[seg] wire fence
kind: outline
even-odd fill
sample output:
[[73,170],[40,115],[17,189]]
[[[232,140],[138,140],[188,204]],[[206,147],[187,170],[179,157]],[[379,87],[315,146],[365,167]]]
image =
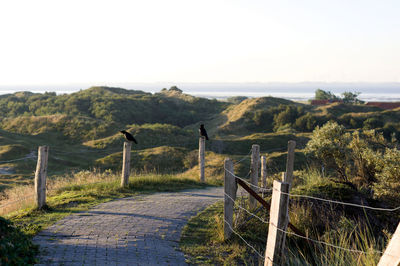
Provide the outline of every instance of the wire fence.
[[[257,218],[260,222],[274,226],[277,230],[286,234],[295,236],[317,244],[339,249],[348,252],[353,252],[362,254],[366,254],[372,252],[380,254],[384,254],[381,250],[370,249],[366,251],[338,246],[324,241],[314,239],[278,228],[275,224],[271,223],[237,203],[231,196],[224,192],[225,197],[232,201],[237,208],[245,212],[252,217]],[[400,210],[400,206],[393,208],[386,208],[374,207],[358,204],[333,200],[312,196],[287,193],[280,191],[279,192],[290,197],[302,198],[337,204],[355,207],[377,211],[385,211],[392,212]],[[274,190],[273,188],[266,188],[253,184],[245,179],[236,175],[224,167],[224,170],[236,178],[242,181],[257,191],[270,192]],[[241,236],[239,232],[235,231],[229,223],[224,218],[224,222],[234,234],[238,236],[243,242],[261,258],[264,259],[266,258],[253,246]],[[51,149],[57,154],[77,154],[97,152],[98,153],[121,151],[114,149],[99,150],[94,151],[88,150],[83,150],[71,152],[66,152],[56,149]],[[3,209],[15,204],[34,198],[35,193],[31,193],[17,200],[0,205],[0,209]],[[38,156],[34,154],[30,154],[30,155],[20,158],[4,161],[0,161],[0,163],[5,163],[26,160],[36,158]],[[248,153],[234,163],[234,165],[238,164],[249,158],[251,150]],[[105,182],[104,181],[90,182],[86,184],[97,184]],[[273,149],[263,152],[269,152],[279,150],[283,150],[283,148]],[[400,258],[398,255],[386,254],[393,257]],[[51,189],[49,186],[49,190],[51,193]],[[159,146],[153,146],[158,148]],[[248,175],[250,174],[250,170]]]
[[[290,232],[277,227],[276,225],[271,222],[267,221],[255,213],[250,211],[246,208],[237,203],[231,196],[224,192],[225,197],[231,201],[232,201],[235,207],[245,212],[252,217],[256,218],[264,224],[268,224],[274,227],[278,230],[286,234],[301,238],[311,242],[315,244],[327,246],[333,248],[339,249],[344,251],[362,254],[375,253],[382,255],[384,252],[379,250],[369,248],[368,251],[365,251],[357,249],[344,247],[323,241],[300,235],[294,232]],[[234,177],[244,182],[251,187],[258,190],[267,191],[277,191],[290,197],[296,197],[309,199],[321,201],[336,204],[338,204],[372,210],[377,211],[385,211],[392,212],[400,210],[400,206],[393,208],[386,208],[374,207],[358,204],[333,200],[326,199],[312,196],[295,194],[287,193],[270,188],[266,188],[253,184],[249,182],[243,178],[236,175],[230,171],[224,166],[224,170]],[[257,254],[260,258],[265,259],[265,257],[261,254],[259,250],[249,243],[239,232],[234,230],[230,224],[224,219],[225,223],[233,233],[239,237],[247,246]],[[385,253],[387,255],[399,259],[400,257],[399,255]],[[245,160],[245,157],[242,157],[237,163],[241,161]],[[269,258],[266,258],[271,261],[273,261]]]
[[225,165],[224,168],[224,170],[236,178],[244,182],[251,187],[252,187],[259,191],[266,192],[272,191],[272,189],[271,188],[267,188],[261,187],[257,185],[253,184],[245,179],[236,175],[232,172],[230,170],[226,169]]
[[261,254],[258,250],[248,243],[239,233],[234,230],[228,222],[224,219],[224,223],[229,227],[231,231],[235,234],[249,247],[260,257],[264,259],[264,256],[262,255]]
[[228,197],[234,204],[234,205],[240,209],[244,210],[246,212],[250,215],[256,218],[262,222],[268,224],[268,222],[264,220],[264,219],[249,211],[247,209],[236,203],[236,201],[226,193],[224,191],[224,195]]
[[400,210],[400,206],[399,206],[395,208],[389,208],[371,207],[369,206],[352,203],[344,202],[333,200],[326,199],[312,196],[302,195],[288,193],[282,192],[281,193],[289,196],[290,197],[295,197],[311,199],[320,201],[332,203],[337,204],[345,205],[349,206],[356,207],[378,211],[387,211],[391,212],[395,211]]
[[253,152],[252,151],[250,148],[249,152],[240,159],[233,163],[233,165],[239,164],[241,162],[247,159],[249,159],[249,155]]
[[[103,149],[98,148],[98,149],[94,148],[92,148],[96,150],[83,149],[81,148],[74,151],[67,152],[65,151],[66,147],[58,146],[50,146],[51,152],[60,155],[76,154],[97,153],[112,153],[121,152],[123,151],[119,148]],[[29,159],[33,159],[37,158],[37,154],[29,154],[29,155],[19,158],[8,160],[6,160],[0,161],[0,165],[2,163],[6,163],[20,161]],[[187,141],[189,142],[184,142],[168,143],[168,146],[185,146],[191,144],[196,144],[195,141]],[[143,145],[145,146],[139,148],[141,148],[141,150],[145,149],[149,149],[156,148],[164,145],[160,144],[155,144],[153,145]]]
[[30,159],[34,159],[37,158],[37,154],[36,154],[32,152],[26,156],[20,158],[8,160],[0,161],[0,164],[5,163],[13,162],[18,161],[26,160]]
[[[100,181],[91,182],[93,181],[86,179],[85,178],[84,182],[80,182],[79,180],[75,180],[72,178],[63,181],[63,183],[65,183],[69,185],[91,185],[104,184],[104,182],[109,182],[116,181],[119,179],[115,178],[113,179],[109,178],[106,178]],[[0,213],[2,213],[1,209],[2,210],[6,209],[13,205],[17,205],[22,202],[34,199],[35,195],[35,193],[29,193],[29,194],[22,197],[16,200],[11,201],[3,200],[7,202],[1,205],[0,206]],[[46,191],[48,195],[50,195],[60,189],[61,188],[57,186],[57,180],[55,180],[56,184],[50,182],[46,183]],[[31,186],[29,186],[30,190],[31,190],[35,189]],[[28,204],[33,204],[33,202],[29,202],[31,203],[25,203]]]
[[[281,229],[277,227],[274,223],[270,222],[268,222],[254,213],[253,213],[239,205],[238,205],[234,199],[224,192],[224,194],[227,198],[233,202],[236,207],[243,210],[260,221],[265,224],[269,224],[275,227],[277,230],[289,235],[292,235],[306,240],[314,243],[323,245],[343,250],[348,252],[352,252],[366,254],[371,252],[376,253],[382,254],[385,252],[378,250],[372,249],[368,249],[368,251],[366,251],[355,249],[347,248],[336,245],[323,241],[314,239],[297,234],[296,233]],[[259,251],[241,236],[237,231],[233,230],[232,226],[229,223],[225,221],[225,223],[232,231],[236,235],[241,239],[243,240],[245,244],[249,247],[258,255],[262,258],[264,259],[265,257],[261,255]],[[386,253],[386,255],[397,258],[400,258],[400,256]],[[285,193],[281,192],[281,193],[286,194],[288,193]],[[364,207],[362,206],[360,205],[360,207]]]
[[[346,248],[336,245],[322,241],[299,235],[293,232],[290,232],[277,227],[274,223],[271,222],[270,224],[276,228],[277,230],[282,232],[286,234],[293,235],[300,238],[310,241],[314,243],[320,244],[331,247],[343,250],[349,252],[353,252],[357,253],[366,254],[371,252],[381,254],[385,253],[384,252],[379,250],[372,249],[368,249],[368,251],[362,251],[362,250]],[[400,256],[386,253],[386,255],[400,259]]]
[[[50,146],[49,160],[51,158],[60,159],[56,157],[58,156],[75,154],[73,155],[80,155],[84,156],[85,154],[92,153],[97,153],[102,155],[107,154],[112,154],[117,152],[121,152],[123,151],[119,148],[91,150],[85,149],[77,149],[79,150],[69,152],[64,149],[66,147],[58,146]],[[10,207],[12,205],[19,205],[17,204],[34,198],[35,194],[32,193],[12,201],[7,201],[7,199],[3,199],[4,204],[0,205],[0,211]],[[0,161],[0,163],[6,163],[22,161],[30,159],[37,159],[37,153],[31,152],[29,155],[19,158],[8,160]],[[71,167],[62,170],[63,173],[70,171],[75,171],[79,169]],[[5,172],[0,174],[0,176],[4,176],[17,175],[17,173],[7,173]],[[47,182],[46,186],[48,194],[54,191]],[[105,181],[93,182],[85,182],[92,185],[102,183]],[[154,148],[156,147],[161,147],[158,143],[157,145],[146,147],[146,149]],[[181,145],[189,144],[189,142],[175,143]],[[33,181],[33,176],[29,178]],[[192,140],[190,143],[195,143]]]
[[15,204],[19,202],[25,201],[27,199],[34,197],[34,195],[36,194],[33,193],[29,194],[25,196],[24,197],[14,201],[8,202],[6,204],[0,205],[0,209],[4,208],[11,205]]

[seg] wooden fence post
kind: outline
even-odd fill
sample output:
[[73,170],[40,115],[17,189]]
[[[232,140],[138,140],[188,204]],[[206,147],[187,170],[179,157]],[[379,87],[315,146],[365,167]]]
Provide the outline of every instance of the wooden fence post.
[[46,203],[46,183],[47,171],[48,157],[49,147],[47,146],[40,146],[38,149],[38,157],[35,175],[35,199],[37,206],[38,209],[42,209],[43,205],[44,207]]
[[[260,146],[256,144],[253,144],[252,147],[251,166],[250,173],[251,181],[250,179],[251,184],[258,186],[258,172],[260,160]],[[256,208],[257,206],[257,201],[254,197],[250,195],[249,198],[249,205],[250,209]],[[252,187],[252,188],[257,194],[258,190],[257,187]]]
[[125,187],[128,185],[130,172],[130,166],[131,148],[131,142],[124,142],[123,151],[123,161],[122,170],[121,183],[121,187]]
[[201,182],[205,182],[205,145],[205,137],[201,136],[199,139],[199,174],[200,180]]
[[291,184],[293,179],[294,161],[294,156],[295,152],[296,142],[292,140],[291,139],[288,143],[288,150],[286,166],[286,173],[285,177],[284,182],[287,183]]
[[280,192],[289,193],[289,184],[280,182],[275,180],[273,184],[273,192],[271,202],[270,215],[268,236],[267,241],[265,255],[264,265],[283,265],[283,253],[285,245],[285,240],[286,234],[282,231],[287,231],[288,219],[288,206],[289,196]]
[[400,265],[400,223],[399,223],[396,230],[391,239],[385,251],[378,264],[378,266],[396,266]]
[[236,198],[237,187],[236,178],[232,174],[234,170],[233,162],[230,158],[226,158],[224,162],[224,167],[225,171],[224,178],[224,192],[228,195],[224,195],[224,238],[225,240],[229,238],[232,232],[233,224],[233,211],[234,203],[231,199],[235,200]]
[[267,171],[266,160],[266,156],[261,156],[261,173],[262,187],[265,188],[267,187],[266,179],[267,177]]

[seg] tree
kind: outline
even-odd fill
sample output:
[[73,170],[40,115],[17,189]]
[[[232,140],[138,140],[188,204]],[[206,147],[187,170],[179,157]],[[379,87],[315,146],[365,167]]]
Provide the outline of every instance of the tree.
[[325,91],[320,89],[317,89],[315,92],[315,99],[318,100],[336,100],[339,98],[333,94],[329,91]]
[[173,87],[170,87],[169,91],[175,91],[179,93],[180,93],[184,92],[176,86],[171,86]]
[[361,93],[362,92],[353,92],[355,93],[349,92],[343,92],[342,95],[342,99],[344,103],[362,103],[362,101],[357,98]]

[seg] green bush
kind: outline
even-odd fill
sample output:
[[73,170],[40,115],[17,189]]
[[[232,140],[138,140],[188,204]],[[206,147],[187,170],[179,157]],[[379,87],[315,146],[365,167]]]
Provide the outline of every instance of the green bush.
[[346,168],[348,164],[350,151],[348,147],[351,139],[351,135],[345,131],[344,127],[335,122],[327,122],[324,126],[316,128],[313,132],[311,139],[307,144],[305,151],[308,155],[312,155],[319,160],[328,168],[335,170],[340,176],[340,177],[346,181],[349,181],[346,172]]
[[363,128],[366,129],[375,129],[383,126],[383,124],[382,120],[376,117],[369,117],[371,118],[367,118],[363,123]]
[[382,159],[379,165],[379,171],[377,175],[377,182],[374,184],[375,196],[380,199],[398,204],[400,203],[400,151],[394,147],[393,149],[386,149]]
[[287,105],[284,110],[274,116],[273,120],[274,122],[274,131],[276,131],[283,126],[287,125],[291,126],[296,120],[296,119],[304,113],[304,109],[302,107],[298,107],[291,105]]
[[0,265],[30,265],[38,262],[35,257],[38,252],[38,247],[32,243],[31,238],[24,234],[18,229],[9,221],[0,216]]
[[[334,122],[329,122],[322,127],[318,127],[314,131],[312,136],[305,149],[307,154],[312,156],[322,162],[325,167],[337,172],[344,181],[350,181],[350,178],[355,179],[360,187],[365,187],[369,188],[377,182],[378,194],[383,195],[389,194],[398,188],[395,184],[395,180],[400,181],[400,160],[396,160],[399,152],[395,147],[396,143],[391,143],[386,141],[382,133],[372,130],[355,131],[351,134],[345,131],[344,127]],[[396,197],[398,195],[391,193]]]

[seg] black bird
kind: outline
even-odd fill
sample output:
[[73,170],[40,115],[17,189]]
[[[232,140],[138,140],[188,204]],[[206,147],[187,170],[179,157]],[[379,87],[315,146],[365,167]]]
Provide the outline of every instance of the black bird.
[[199,130],[200,136],[206,137],[204,138],[207,140],[209,140],[206,130],[204,127],[204,124],[201,124]]
[[121,130],[123,131],[119,131],[125,136],[126,140],[131,141],[132,141],[137,144],[138,144],[138,143],[134,137],[128,132],[124,130]]

